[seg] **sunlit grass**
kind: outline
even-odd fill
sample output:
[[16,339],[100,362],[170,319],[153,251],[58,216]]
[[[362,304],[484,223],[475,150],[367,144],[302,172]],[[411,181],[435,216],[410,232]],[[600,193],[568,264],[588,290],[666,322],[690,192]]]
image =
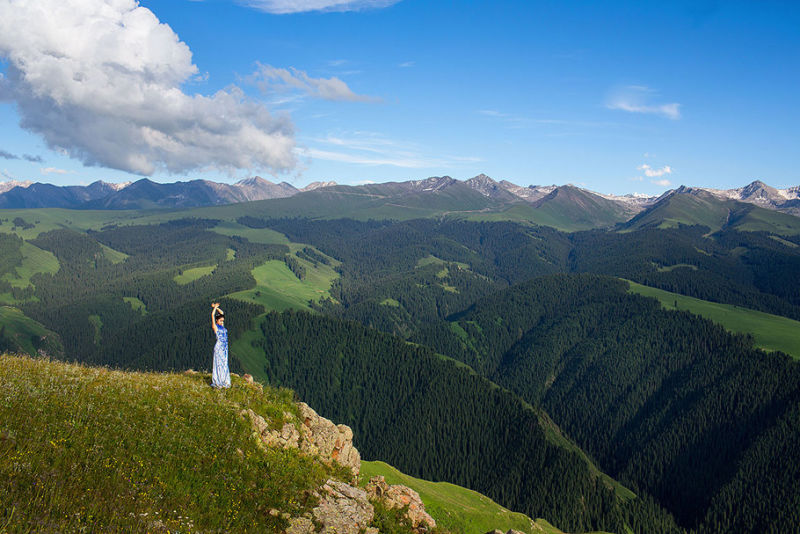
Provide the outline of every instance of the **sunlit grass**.
[[768,351],[782,351],[796,359],[800,359],[800,322],[787,318],[733,305],[707,301],[654,288],[629,281],[631,292],[658,299],[664,309],[673,309],[685,310],[716,322],[732,332],[752,335],[756,346]]
[[291,391],[257,387],[235,377],[231,390],[213,391],[206,375],[131,373],[4,355],[0,357],[0,517],[0,531],[184,532],[207,531],[268,532],[285,529],[285,521],[269,513],[271,509],[296,515],[306,512],[313,503],[304,497],[332,474],[332,470],[311,458],[290,450],[261,450],[252,437],[250,423],[238,414],[247,407],[267,418],[276,428],[284,422],[284,412],[296,412]]
[[215,263],[214,265],[197,267],[184,270],[183,272],[172,278],[178,285],[185,285],[194,281],[204,276],[207,276],[213,273],[217,266]]

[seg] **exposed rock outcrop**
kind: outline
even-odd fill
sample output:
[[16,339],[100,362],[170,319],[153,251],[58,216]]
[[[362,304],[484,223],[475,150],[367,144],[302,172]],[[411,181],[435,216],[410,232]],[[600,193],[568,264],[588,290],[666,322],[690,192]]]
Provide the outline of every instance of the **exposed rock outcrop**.
[[284,414],[286,421],[280,429],[272,429],[264,418],[249,409],[242,413],[248,416],[260,440],[267,447],[296,448],[308,454],[319,456],[325,461],[330,462],[335,461],[344,466],[350,468],[353,475],[357,476],[360,470],[361,457],[358,451],[352,444],[353,435],[352,430],[345,425],[336,425],[329,420],[320,416],[305,403],[298,403],[301,420],[297,421],[294,415],[289,413]]
[[[289,412],[283,413],[283,425],[277,430],[264,418],[250,409],[241,411],[242,417],[249,419],[254,430],[254,436],[262,447],[296,448],[307,454],[316,456],[326,463],[336,462],[350,469],[353,476],[350,484],[330,479],[312,494],[319,501],[311,512],[301,517],[288,517],[289,525],[285,534],[380,534],[376,528],[370,526],[375,516],[374,505],[369,501],[381,501],[387,509],[407,509],[405,515],[416,532],[423,534],[434,528],[436,524],[433,518],[425,512],[424,505],[416,491],[404,486],[387,484],[382,476],[373,477],[364,490],[355,485],[360,468],[361,460],[359,452],[353,445],[353,432],[347,425],[336,425],[329,420],[320,416],[305,403],[297,403],[299,418]],[[251,377],[245,376],[245,382],[259,386]]]
[[418,493],[412,489],[401,485],[388,485],[383,476],[376,476],[371,478],[366,487],[366,491],[370,499],[383,501],[384,505],[390,509],[401,509],[408,506],[406,514],[413,528],[417,529],[422,532],[435,528],[436,522],[425,510],[424,505]]

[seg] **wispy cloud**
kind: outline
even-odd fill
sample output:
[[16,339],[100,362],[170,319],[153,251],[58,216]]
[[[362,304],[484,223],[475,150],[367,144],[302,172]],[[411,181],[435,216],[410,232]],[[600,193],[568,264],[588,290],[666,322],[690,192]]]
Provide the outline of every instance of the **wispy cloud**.
[[238,3],[272,14],[290,14],[316,11],[331,12],[359,11],[363,10],[384,8],[397,3],[401,0],[238,0]]
[[668,187],[672,185],[671,181],[667,179],[663,179],[661,180],[655,180],[650,182],[654,184],[663,187]]
[[57,174],[61,175],[70,174],[74,174],[74,171],[70,171],[53,167],[40,168],[40,173],[44,175],[53,174]]
[[655,177],[661,177],[670,174],[674,171],[672,169],[668,164],[658,169],[655,169],[650,166],[646,164],[641,164],[637,169],[644,172],[645,176],[652,178]]
[[417,169],[424,168],[442,168],[455,167],[468,163],[475,163],[483,160],[476,157],[450,156],[431,156],[421,147],[413,143],[392,140],[371,132],[354,132],[347,135],[333,135],[323,138],[317,138],[308,140],[314,145],[305,150],[305,154],[313,159],[339,162],[367,166],[388,166]]
[[274,67],[270,65],[259,64],[255,73],[248,77],[247,81],[255,84],[265,93],[280,91],[289,91],[293,90],[313,97],[331,101],[346,101],[373,102],[381,100],[370,96],[357,94],[351,90],[347,84],[338,77],[324,78],[313,78],[304,71],[291,67],[287,69]]
[[415,61],[407,61],[399,64],[398,66],[402,68],[409,68],[415,66]]
[[614,110],[620,110],[633,113],[650,114],[659,115],[673,120],[677,120],[681,118],[680,103],[664,103],[656,102],[659,95],[656,91],[646,86],[636,85],[631,85],[613,91],[606,102],[606,108]]
[[0,158],[10,160],[14,160],[23,159],[29,162],[36,163],[42,163],[43,159],[39,155],[33,156],[35,155],[23,154],[22,157],[4,150],[0,149]]

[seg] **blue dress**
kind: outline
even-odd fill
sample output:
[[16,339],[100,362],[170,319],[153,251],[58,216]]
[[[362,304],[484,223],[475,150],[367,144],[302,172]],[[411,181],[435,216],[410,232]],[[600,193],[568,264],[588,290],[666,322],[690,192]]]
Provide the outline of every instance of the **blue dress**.
[[214,347],[213,356],[212,387],[219,388],[229,388],[231,384],[228,360],[228,334],[225,326],[217,326],[216,334],[217,340]]

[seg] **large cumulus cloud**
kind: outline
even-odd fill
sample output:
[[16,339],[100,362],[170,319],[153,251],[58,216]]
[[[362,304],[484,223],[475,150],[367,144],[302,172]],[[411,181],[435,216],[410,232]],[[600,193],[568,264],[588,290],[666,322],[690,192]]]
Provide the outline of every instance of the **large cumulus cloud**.
[[165,24],[135,0],[0,0],[0,54],[7,62],[6,76],[0,78],[0,98],[13,100],[18,107],[22,127],[41,135],[51,148],[64,151],[90,165],[105,166],[148,176],[160,168],[177,173],[199,168],[243,168],[279,171],[294,167],[294,136],[289,119],[273,117],[262,104],[249,99],[236,86],[212,95],[188,94],[180,87],[199,73],[188,46]]

